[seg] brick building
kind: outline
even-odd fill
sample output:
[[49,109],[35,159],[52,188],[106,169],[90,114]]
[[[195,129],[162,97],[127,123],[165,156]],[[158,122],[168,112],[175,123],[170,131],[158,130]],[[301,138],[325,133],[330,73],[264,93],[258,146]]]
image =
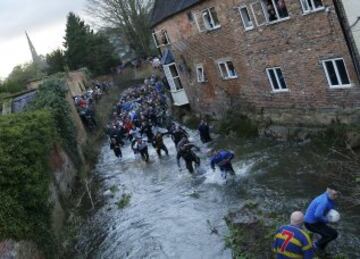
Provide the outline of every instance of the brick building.
[[156,43],[163,55],[162,61],[165,73],[171,86],[176,105],[183,105],[189,102],[192,108],[199,113],[220,116],[229,109],[242,109],[263,119],[268,117],[272,120],[281,123],[327,124],[336,119],[345,122],[354,122],[359,120],[360,96],[359,76],[354,65],[355,61],[349,47],[333,0],[179,0],[156,0],[152,16],[153,34]]

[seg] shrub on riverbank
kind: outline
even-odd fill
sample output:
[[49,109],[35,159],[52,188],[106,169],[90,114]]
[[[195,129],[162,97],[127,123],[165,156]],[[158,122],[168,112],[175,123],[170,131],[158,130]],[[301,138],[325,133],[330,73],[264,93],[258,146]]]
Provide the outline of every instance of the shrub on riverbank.
[[243,137],[247,138],[252,137],[257,137],[258,135],[258,128],[256,124],[256,123],[246,116],[239,113],[240,112],[234,111],[228,111],[218,122],[217,120],[216,126],[217,130],[220,134],[227,135],[231,134],[232,133],[237,137]]
[[49,111],[40,111],[10,115],[0,117],[0,198],[1,202],[0,211],[0,240],[11,238],[17,240],[33,240],[46,251],[52,251],[54,246],[50,220],[51,206],[48,201],[49,197],[49,189],[50,177],[48,161],[50,152],[53,146],[55,139],[55,122]]
[[58,74],[43,81],[39,88],[37,96],[25,112],[6,116],[0,117],[0,198],[2,202],[0,209],[0,239],[31,240],[35,242],[48,257],[53,257],[56,253],[55,237],[52,232],[51,219],[52,207],[49,201],[50,196],[49,187],[52,180],[49,165],[50,154],[55,144],[60,144],[71,157],[76,165],[80,166],[80,162],[76,139],[76,130],[72,120],[70,106],[66,99],[67,88],[63,74]]
[[[55,130],[61,138],[61,144],[65,149],[71,156],[75,163],[80,161],[77,147],[76,134],[76,130],[75,125],[71,117],[70,106],[66,99],[66,96],[68,89],[66,85],[65,76],[64,74],[58,74],[48,78],[40,85],[38,93],[36,98],[31,104],[28,109],[30,111],[35,111],[41,109],[48,109],[52,114],[54,118],[55,124]],[[79,162],[74,164],[79,165]]]

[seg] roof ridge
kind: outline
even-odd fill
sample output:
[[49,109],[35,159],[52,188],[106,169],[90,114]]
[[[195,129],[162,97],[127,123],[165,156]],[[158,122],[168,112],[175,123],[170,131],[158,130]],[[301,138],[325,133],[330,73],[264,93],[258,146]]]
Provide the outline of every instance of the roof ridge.
[[185,10],[192,6],[201,2],[201,0],[156,0],[152,11],[151,18],[151,26],[153,27],[165,20],[176,14]]

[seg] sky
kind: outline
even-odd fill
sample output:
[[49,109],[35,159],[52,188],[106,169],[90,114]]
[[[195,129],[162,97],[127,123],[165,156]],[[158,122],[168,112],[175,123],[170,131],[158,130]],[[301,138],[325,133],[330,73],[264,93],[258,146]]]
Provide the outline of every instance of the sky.
[[4,79],[12,70],[14,66],[31,61],[31,55],[25,34],[25,31],[27,31],[38,54],[44,55],[62,46],[65,31],[66,19],[67,14],[71,11],[85,18],[85,12],[86,0],[0,0],[0,79]]

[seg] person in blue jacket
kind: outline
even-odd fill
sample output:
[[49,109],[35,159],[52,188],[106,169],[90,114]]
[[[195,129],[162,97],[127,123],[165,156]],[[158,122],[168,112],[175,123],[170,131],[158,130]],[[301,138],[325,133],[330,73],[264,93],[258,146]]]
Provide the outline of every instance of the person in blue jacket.
[[231,160],[234,158],[234,154],[232,152],[224,150],[222,150],[218,152],[215,151],[213,156],[212,156],[210,164],[212,169],[215,170],[215,166],[218,166],[220,169],[222,173],[222,175],[226,180],[227,174],[228,173],[232,174],[230,175],[235,175],[235,172],[232,166]]
[[304,221],[304,214],[300,211],[296,211],[291,214],[290,221],[290,225],[286,225],[281,227],[276,231],[274,241],[272,248],[276,256],[276,259],[295,258],[311,259],[314,258],[314,251],[311,240],[308,234],[302,228]]
[[338,235],[337,231],[331,227],[327,225],[328,221],[326,216],[330,210],[335,208],[335,202],[334,202],[337,198],[339,193],[336,190],[334,186],[329,186],[326,191],[326,192],[315,198],[310,204],[306,211],[305,218],[305,227],[310,231],[321,235],[321,239],[320,239],[314,243],[315,248],[320,250],[324,250],[328,244],[330,242],[336,239]]

